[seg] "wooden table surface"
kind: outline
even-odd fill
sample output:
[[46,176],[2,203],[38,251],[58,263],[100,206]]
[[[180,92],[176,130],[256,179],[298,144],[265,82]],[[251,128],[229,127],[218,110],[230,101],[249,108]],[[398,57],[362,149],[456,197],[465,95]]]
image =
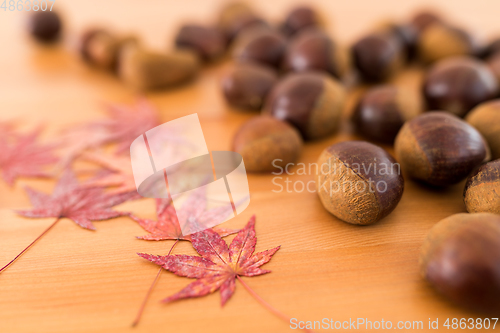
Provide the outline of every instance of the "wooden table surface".
[[[275,193],[271,175],[249,175],[251,203],[245,212],[227,224],[232,227],[242,227],[253,213],[257,216],[258,252],[281,244],[281,249],[266,266],[273,273],[244,280],[266,301],[290,316],[304,320],[345,320],[363,318],[373,321],[423,321],[427,331],[428,320],[439,318],[441,324],[448,318],[466,318],[479,316],[453,306],[437,295],[420,277],[417,264],[420,246],[429,229],[438,221],[450,215],[465,211],[462,199],[463,184],[441,191],[433,191],[407,180],[404,195],[397,209],[387,218],[373,226],[359,227],[341,222],[324,210],[315,193]],[[136,251],[166,255],[173,241],[147,242],[133,238],[146,233],[135,223],[126,217],[96,223],[97,232],[85,230],[66,219],[61,220],[45,237],[0,276],[0,333],[35,332],[289,332],[289,326],[259,305],[239,283],[231,300],[221,309],[219,294],[164,305],[158,301],[186,286],[191,281],[166,272],[160,277],[138,328],[129,327],[158,268],[135,255]],[[0,119],[20,118],[27,127],[44,122],[51,134],[67,125],[103,117],[101,101],[132,103],[137,95],[114,77],[83,65],[73,48],[78,30],[95,23],[104,23],[122,32],[136,32],[153,48],[167,48],[179,22],[192,21],[208,22],[222,1],[58,1],[53,6],[63,13],[67,29],[63,43],[56,47],[43,47],[31,41],[25,34],[26,12],[0,12]],[[224,103],[219,90],[219,80],[229,63],[223,62],[204,69],[194,84],[145,96],[161,110],[162,122],[196,112],[200,117],[209,150],[229,150],[231,138],[238,126],[254,115],[233,110]],[[20,179],[12,189],[0,181],[0,266],[7,262],[52,223],[52,219],[33,220],[16,216],[12,209],[30,206],[22,187],[26,184],[45,191],[51,191],[54,181]],[[407,18],[413,10],[422,6],[422,1],[331,1],[316,1],[326,17],[332,20],[329,30],[342,41],[349,42],[382,18]],[[434,1],[445,14],[486,37],[500,31],[499,1],[443,1]],[[329,139],[307,144],[299,162],[312,164],[327,145],[351,138],[345,128],[342,133]],[[285,1],[259,1],[254,5],[272,19],[279,18],[292,3]],[[145,217],[154,217],[153,201],[145,199],[120,206]],[[396,78],[396,82],[418,86],[420,75],[417,70],[411,70]],[[195,254],[190,244],[184,241],[174,249],[176,254]],[[290,175],[291,182],[309,182],[313,175]]]

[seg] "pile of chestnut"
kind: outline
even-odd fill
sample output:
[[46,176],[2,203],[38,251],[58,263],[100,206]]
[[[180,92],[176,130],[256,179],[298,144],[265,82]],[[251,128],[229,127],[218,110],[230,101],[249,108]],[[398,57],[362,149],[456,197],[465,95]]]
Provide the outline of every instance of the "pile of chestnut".
[[[398,205],[404,190],[404,175],[429,187],[448,187],[466,180],[464,192],[465,207],[469,213],[454,215],[438,223],[431,231],[422,250],[421,267],[425,278],[439,291],[453,301],[477,310],[492,312],[500,310],[500,100],[495,100],[500,94],[500,39],[484,46],[466,31],[447,22],[436,13],[421,12],[405,23],[384,23],[346,49],[326,34],[320,14],[310,7],[294,8],[279,26],[270,25],[245,4],[231,4],[223,10],[224,28],[237,27],[230,30],[230,48],[234,65],[221,82],[226,101],[236,108],[261,111],[260,115],[243,124],[233,139],[233,149],[243,156],[247,170],[253,172],[267,172],[298,160],[304,141],[319,140],[338,132],[345,114],[357,134],[368,141],[345,141],[327,147],[318,159],[317,191],[323,206],[340,220],[357,225],[373,224],[390,214]],[[411,64],[421,68],[425,73],[419,91],[388,83],[405,67]],[[357,83],[365,88],[351,111],[346,106],[346,95]],[[395,158],[381,147],[377,143],[394,146]],[[385,172],[376,172],[386,166]],[[330,184],[337,184],[333,191]]]

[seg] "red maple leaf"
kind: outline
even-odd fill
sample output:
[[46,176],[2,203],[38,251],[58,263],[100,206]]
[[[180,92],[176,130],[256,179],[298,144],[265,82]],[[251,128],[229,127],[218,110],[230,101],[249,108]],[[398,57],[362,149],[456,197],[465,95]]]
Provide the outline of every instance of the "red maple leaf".
[[123,153],[128,151],[132,142],[139,136],[160,124],[159,115],[157,109],[144,99],[140,99],[134,106],[130,106],[117,104],[111,104],[107,106],[107,113],[109,118],[104,119],[77,126],[65,132],[64,140],[68,148],[66,163],[68,163],[87,149],[92,148],[96,148],[108,144],[117,144],[117,153]]
[[[179,221],[177,217],[176,211],[170,199],[156,199],[156,204],[157,220],[143,219],[130,214],[131,218],[138,222],[140,226],[150,233],[149,235],[136,237],[140,239],[157,241],[166,240],[177,240],[172,246],[168,254],[170,255],[176,245],[180,240],[191,241],[191,235],[183,236]],[[197,216],[206,211],[206,197],[196,194],[200,191],[195,191],[186,201],[180,210],[186,217],[193,217],[194,213]],[[139,322],[146,304],[159,277],[163,269],[160,268],[153,282],[142,303],[135,320],[132,325],[136,326]],[[210,216],[215,217],[215,216],[224,217],[230,214],[233,210],[215,208],[211,210]],[[213,230],[223,237],[236,233],[240,230],[219,228],[213,228]]]
[[62,176],[51,195],[36,191],[26,186],[26,191],[34,208],[30,210],[21,210],[16,212],[23,216],[33,218],[45,218],[47,217],[66,218],[70,219],[81,227],[88,229],[96,230],[91,221],[97,221],[104,220],[129,214],[122,212],[115,211],[110,208],[130,199],[130,194],[120,195],[112,195],[105,192],[102,188],[96,187],[89,188],[79,184],[72,171],[65,171]]
[[55,217],[56,219],[46,230],[12,260],[0,270],[0,273],[8,267],[40,239],[44,235],[62,218],[68,218],[80,226],[87,229],[95,229],[91,221],[104,220],[125,215],[129,213],[115,211],[110,208],[126,201],[131,197],[130,193],[118,195],[112,195],[105,193],[102,188],[85,188],[80,185],[71,171],[66,170],[56,185],[51,195],[41,192],[36,191],[28,187],[26,189],[28,195],[34,207],[32,210],[20,210],[16,212],[24,217],[37,218]]
[[165,299],[164,302],[169,302],[180,299],[203,296],[214,292],[220,289],[221,293],[221,304],[224,305],[234,293],[236,279],[242,276],[250,277],[270,273],[270,271],[261,269],[260,266],[270,261],[272,256],[279,250],[279,246],[270,250],[254,254],[257,239],[255,232],[255,216],[253,216],[244,229],[240,230],[229,246],[217,233],[210,229],[191,235],[192,245],[201,257],[196,256],[178,255],[158,256],[139,253],[140,256],[179,276],[198,279],[179,292]]
[[[11,187],[18,177],[49,177],[52,175],[45,170],[48,166],[55,164],[59,160],[54,154],[54,150],[57,146],[53,144],[41,144],[37,142],[43,128],[39,127],[32,132],[27,134],[18,134],[10,132],[7,135],[0,138],[0,166],[3,178]],[[11,131],[12,127],[6,127]]]

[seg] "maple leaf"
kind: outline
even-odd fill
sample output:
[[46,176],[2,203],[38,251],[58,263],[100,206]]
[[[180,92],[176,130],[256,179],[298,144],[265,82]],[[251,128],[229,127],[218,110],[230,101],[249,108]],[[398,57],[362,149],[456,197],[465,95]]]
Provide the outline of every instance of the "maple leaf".
[[[138,237],[138,239],[159,241],[164,240],[177,240],[170,249],[169,256],[177,244],[180,240],[191,241],[191,235],[183,236],[175,209],[170,198],[167,199],[156,199],[156,204],[157,220],[143,219],[130,214],[130,217],[136,221],[142,227],[152,234]],[[193,212],[198,205],[206,208],[206,200],[197,195],[191,195],[189,199],[185,202],[181,210]],[[146,304],[161,273],[162,269],[161,267],[155,278],[140,307],[132,326],[136,326],[139,322]],[[239,230],[220,228],[213,228],[213,230],[223,237],[239,232]],[[232,211],[232,207],[230,211],[226,209],[219,212],[219,216],[228,216]],[[188,213],[184,216],[190,216]]]
[[118,104],[113,104],[107,105],[107,113],[109,118],[104,119],[77,126],[64,132],[64,136],[63,140],[67,142],[68,149],[66,163],[68,163],[87,149],[94,148],[113,143],[117,144],[117,153],[123,153],[128,151],[132,142],[139,136],[160,124],[159,115],[157,109],[144,99],[140,99],[134,106],[130,106]]
[[[186,200],[177,212],[172,204],[170,199],[156,199],[157,220],[145,219],[139,218],[131,214],[131,218],[138,222],[141,227],[151,234],[137,237],[138,239],[159,241],[162,240],[184,240],[191,241],[191,235],[183,236],[181,226],[190,223],[198,223],[204,225],[210,225],[212,221],[222,221],[233,213],[232,206],[223,206],[207,209],[207,203],[204,188],[199,188],[192,193]],[[223,237],[238,232],[238,230],[215,227],[212,229]]]
[[85,187],[115,187],[109,192],[116,194],[136,191],[136,187],[130,162],[130,158],[118,155],[108,155],[101,152],[87,152],[82,155],[82,159],[93,162],[112,172],[103,173],[97,177],[86,182]]
[[165,299],[164,302],[169,302],[185,298],[200,297],[214,292],[220,289],[222,307],[234,293],[236,278],[242,276],[253,277],[271,272],[260,267],[271,260],[271,258],[280,248],[279,246],[272,249],[254,254],[257,239],[255,232],[255,216],[253,216],[245,227],[237,235],[228,247],[225,241],[214,231],[209,229],[192,235],[191,239],[193,247],[202,256],[175,255],[161,256],[139,253],[140,256],[179,276],[198,279],[179,292]]
[[51,217],[62,218],[64,217],[70,219],[81,227],[88,229],[95,230],[91,221],[105,220],[120,216],[127,215],[127,213],[112,210],[111,207],[127,201],[131,196],[129,193],[117,195],[107,194],[103,189],[98,187],[89,188],[81,186],[72,172],[68,170],[62,175],[51,196],[26,186],[26,191],[34,208],[30,210],[18,210],[17,213],[23,216],[33,218],[42,218]]
[[0,166],[3,178],[11,187],[18,177],[49,177],[52,175],[43,169],[59,161],[54,152],[56,145],[52,144],[41,144],[37,142],[42,130],[41,126],[28,134],[18,134],[10,132],[13,129],[8,125],[4,125],[9,130],[7,135],[0,138]]

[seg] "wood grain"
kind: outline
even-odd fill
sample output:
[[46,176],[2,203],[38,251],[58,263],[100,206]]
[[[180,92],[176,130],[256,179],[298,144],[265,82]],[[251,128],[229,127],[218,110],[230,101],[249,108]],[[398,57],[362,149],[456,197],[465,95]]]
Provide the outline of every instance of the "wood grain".
[[[349,225],[336,219],[322,207],[315,193],[273,192],[278,189],[270,175],[250,175],[251,204],[244,213],[228,223],[229,227],[242,227],[252,214],[257,214],[258,251],[279,245],[283,247],[264,268],[274,271],[267,275],[245,279],[246,283],[268,302],[290,316],[305,320],[364,318],[371,320],[409,321],[435,319],[479,317],[452,305],[437,295],[419,276],[417,263],[420,246],[429,229],[438,221],[452,214],[465,211],[462,197],[463,183],[439,192],[408,181],[400,204],[391,215],[375,225],[364,227]],[[67,219],[62,220],[26,254],[0,276],[0,332],[86,332],[289,332],[291,328],[259,305],[239,284],[232,299],[221,309],[218,294],[164,305],[158,302],[191,282],[168,273],[162,275],[149,301],[141,323],[134,330],[130,327],[140,304],[156,273],[157,267],[136,256],[136,252],[166,254],[173,242],[146,242],[133,238],[145,233],[136,223],[125,217],[96,223],[97,232],[84,230]],[[207,21],[216,11],[221,1],[129,1],[57,1],[55,7],[64,14],[67,31],[63,44],[55,47],[41,47],[27,37],[23,26],[26,13],[0,11],[0,116],[2,120],[16,118],[28,127],[44,121],[51,136],[66,125],[103,117],[101,101],[132,103],[137,94],[109,75],[87,67],[79,60],[72,47],[77,32],[95,22],[105,22],[119,31],[134,31],[153,47],[165,49],[180,22],[192,20]],[[166,92],[147,94],[147,98],[161,110],[162,122],[196,112],[200,117],[208,147],[212,150],[229,149],[231,138],[239,126],[253,115],[229,108],[224,102],[219,91],[219,81],[228,65],[228,61],[205,68],[195,83]],[[18,217],[12,209],[30,206],[22,186],[27,185],[49,192],[54,181],[21,179],[12,189],[0,182],[0,263],[6,263],[52,223],[51,219],[34,220]],[[389,17],[408,17],[412,9],[434,2],[385,0],[375,2],[358,0],[333,2],[325,0],[316,2],[327,18],[334,20],[329,31],[348,43],[379,20]],[[497,15],[500,3],[493,1],[442,1],[436,5],[452,18],[486,35],[500,31]],[[346,125],[342,133],[332,138],[307,144],[299,162],[314,163],[324,148],[332,143],[352,138]],[[284,0],[271,1],[257,0],[255,6],[273,18],[279,17],[291,4]],[[147,199],[119,206],[145,217],[154,217],[154,203]],[[395,79],[396,83],[417,88],[422,74],[418,69],[410,69]],[[189,243],[180,243],[173,253],[195,254]],[[293,183],[312,181],[313,175],[287,175]],[[351,92],[351,103],[360,91]],[[284,185],[284,178],[274,180]]]

